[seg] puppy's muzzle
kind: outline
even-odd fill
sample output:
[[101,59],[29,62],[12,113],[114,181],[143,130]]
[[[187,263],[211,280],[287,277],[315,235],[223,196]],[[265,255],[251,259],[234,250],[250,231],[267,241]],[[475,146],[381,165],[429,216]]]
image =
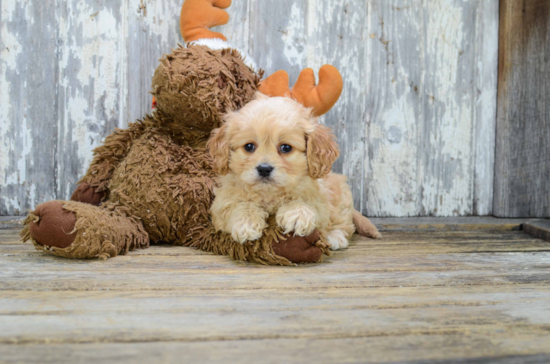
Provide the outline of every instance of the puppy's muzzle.
[[270,176],[271,174],[274,169],[274,167],[268,164],[264,164],[266,163],[262,164],[261,164],[256,167],[258,173],[260,177],[265,178],[271,177]]

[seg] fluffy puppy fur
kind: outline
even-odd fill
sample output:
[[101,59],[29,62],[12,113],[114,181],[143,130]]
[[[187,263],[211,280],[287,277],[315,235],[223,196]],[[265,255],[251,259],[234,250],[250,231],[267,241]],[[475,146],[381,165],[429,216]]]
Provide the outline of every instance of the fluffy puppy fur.
[[213,223],[216,229],[230,234],[234,240],[241,243],[261,238],[268,216],[275,215],[278,225],[287,233],[292,232],[296,235],[307,236],[317,228],[323,239],[336,249],[348,247],[348,240],[356,229],[355,222],[366,235],[374,238],[381,237],[373,224],[354,210],[351,192],[344,176],[330,172],[332,165],[339,155],[339,148],[330,129],[318,123],[317,118],[312,116],[311,111],[290,98],[280,97],[267,97],[257,92],[256,99],[238,111],[227,113],[223,127],[214,130],[207,146],[213,158],[215,170],[221,175],[211,211]]

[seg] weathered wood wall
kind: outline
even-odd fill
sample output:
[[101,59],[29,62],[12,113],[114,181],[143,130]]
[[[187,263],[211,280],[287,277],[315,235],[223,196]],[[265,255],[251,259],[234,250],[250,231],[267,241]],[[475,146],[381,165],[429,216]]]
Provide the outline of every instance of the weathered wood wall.
[[93,149],[116,127],[125,127],[129,122],[142,117],[150,110],[151,98],[149,94],[151,77],[161,55],[182,41],[178,29],[180,1],[153,1],[131,0],[118,1],[100,0],[32,1],[0,0],[1,11],[0,112],[0,215],[22,214],[35,205],[51,199],[67,199],[90,162]]
[[494,214],[501,217],[550,217],[550,21],[550,0],[531,0],[527,1],[501,0],[499,60],[498,105],[496,149]]
[[[268,74],[279,69],[287,69],[293,83],[301,69],[329,63],[339,68],[345,80],[344,92],[339,102],[322,120],[337,133],[343,154],[333,169],[349,176],[357,208],[371,216],[481,215],[492,214],[498,33],[498,0],[443,1],[437,0],[233,0],[230,24],[219,28],[236,45],[249,52]],[[19,214],[41,202],[52,199],[66,199],[91,160],[91,151],[115,126],[122,127],[145,114],[150,108],[150,80],[158,58],[182,40],[177,30],[181,0],[126,0],[118,2],[103,0],[32,1],[0,0],[1,13],[0,112],[0,214]]]

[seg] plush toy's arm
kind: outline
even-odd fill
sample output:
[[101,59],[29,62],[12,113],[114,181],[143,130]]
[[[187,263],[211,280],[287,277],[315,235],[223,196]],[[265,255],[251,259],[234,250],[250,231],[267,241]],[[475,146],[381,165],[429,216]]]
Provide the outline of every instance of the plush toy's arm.
[[108,195],[108,185],[114,170],[118,165],[126,156],[134,140],[138,138],[143,132],[144,128],[140,122],[129,124],[128,129],[117,129],[106,138],[103,144],[94,150],[94,157],[87,172],[80,180],[76,189],[73,194],[70,200],[89,203],[96,205],[100,203],[102,199]]

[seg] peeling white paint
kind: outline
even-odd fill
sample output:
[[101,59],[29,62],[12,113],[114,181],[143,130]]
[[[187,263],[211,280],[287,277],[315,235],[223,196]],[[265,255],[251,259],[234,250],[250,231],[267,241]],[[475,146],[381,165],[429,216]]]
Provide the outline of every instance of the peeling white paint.
[[[494,134],[498,29],[498,0],[476,1],[427,1],[403,8],[398,0],[312,0],[282,1],[275,4],[253,0],[236,1],[228,11],[231,16],[229,24],[217,28],[235,44],[253,54],[261,67],[271,72],[282,68],[290,72],[292,84],[301,68],[310,67],[316,72],[325,63],[337,65],[344,79],[342,98],[321,121],[335,129],[343,153],[335,167],[349,176],[357,207],[367,214],[376,216],[459,215],[491,211],[494,152]],[[18,63],[29,42],[22,43],[23,28],[44,20],[32,17],[38,5],[27,0],[2,0],[0,80],[0,189],[17,188],[17,196],[0,196],[0,209],[5,212],[21,211],[50,196],[68,197],[74,184],[92,160],[92,151],[115,126],[124,127],[150,110],[150,79],[161,55],[181,42],[178,24],[181,3],[149,0],[125,0],[118,2],[98,2],[90,0],[59,1],[42,29],[56,35],[58,78],[52,93],[58,93],[58,120],[46,120],[49,128],[58,130],[57,141],[49,141],[52,151],[57,147],[57,185],[57,191],[45,191],[29,170],[28,164],[38,144],[30,130],[35,120],[26,120],[26,100],[17,93],[35,86]],[[31,166],[35,168],[53,168],[49,166]],[[22,78],[15,82],[12,74]]]
[[[468,45],[464,41],[465,32],[469,32],[464,23],[468,20],[467,8],[458,3],[446,2],[430,2],[425,12],[429,15],[426,25],[426,54],[431,61],[427,70],[425,89],[435,100],[433,107],[425,110],[433,115],[430,121],[432,125],[429,137],[431,156],[439,160],[440,165],[433,169],[420,169],[424,177],[422,209],[429,214],[445,216],[472,214],[472,202],[465,202],[464,198],[471,200],[473,196],[471,185],[473,167],[471,158],[473,137],[472,130],[473,90],[470,84],[465,85],[465,80],[460,78],[459,69],[460,58]],[[447,168],[453,163],[457,163],[457,167]],[[451,174],[445,174],[450,170]]]
[[17,60],[21,53],[21,45],[13,34],[8,31],[7,22],[9,21],[11,12],[6,9],[3,3],[2,12],[2,27],[0,32],[2,40],[2,48],[0,54],[0,98],[2,105],[0,108],[0,178],[4,178],[5,174],[5,169],[8,165],[9,161],[8,156],[8,152],[12,147],[8,133],[8,127],[11,123],[10,116],[12,106],[11,97],[13,96],[10,91],[10,80],[8,80],[7,73],[9,71],[18,73],[17,64]]
[[474,186],[474,214],[488,215],[493,213],[493,198],[494,178],[497,98],[497,72],[494,65],[498,64],[499,12],[499,3],[491,1],[481,3],[476,15],[476,78],[475,91],[477,95],[475,110],[475,128],[474,132],[475,144],[475,169],[473,182]]
[[[146,16],[142,14],[143,18],[147,21],[148,29],[148,34],[157,36],[161,39],[167,40],[174,37],[174,29],[179,29],[179,22],[172,23],[172,17],[166,18],[165,14],[169,14],[178,15],[178,19],[181,10],[181,6],[180,2],[174,1],[153,1],[151,2],[144,2],[146,5]],[[134,1],[134,6],[140,4],[139,1]],[[172,43],[171,47],[175,47],[177,45]]]
[[[1,39],[0,62],[0,188],[10,186],[19,186],[26,182],[26,156],[31,153],[32,141],[28,128],[26,114],[23,114],[17,121],[13,103],[19,101],[19,95],[15,91],[14,83],[20,74],[19,62],[23,51],[22,44],[13,30],[16,26],[15,14],[18,6],[23,7],[27,4],[9,0],[2,3],[1,22],[2,26],[0,30]],[[16,211],[21,210],[21,205],[17,195],[9,196],[4,192],[0,198],[0,206],[4,205],[8,209]],[[21,146],[16,142],[16,138],[23,141]],[[33,21],[27,12],[26,17],[31,22]],[[17,130],[13,125],[17,122]],[[25,89],[26,82],[22,85]]]
[[76,172],[69,159],[60,161],[60,169],[57,182],[62,194],[69,198],[72,188],[66,185],[67,174],[71,174],[71,182],[75,183],[85,171],[93,157],[92,152],[95,147],[99,146],[104,136],[110,132],[114,126],[126,126],[125,111],[118,109],[125,106],[125,100],[120,100],[125,93],[122,89],[126,75],[121,74],[121,63],[125,58],[120,56],[126,51],[124,47],[127,29],[121,27],[121,8],[117,7],[110,8],[104,7],[99,8],[93,3],[75,1],[67,4],[70,16],[60,20],[59,33],[62,46],[60,50],[60,67],[59,84],[64,106],[60,113],[63,128],[59,132],[60,147],[69,150],[78,161],[78,168]]
[[88,124],[96,122],[96,121],[93,115],[89,115],[88,108],[89,105],[87,99],[82,96],[77,89],[76,95],[72,97],[67,104],[67,108],[65,111],[65,118],[66,130],[69,135],[65,135],[64,137],[74,141],[78,144],[78,158],[84,170],[88,166],[92,159],[92,152],[94,148],[100,144],[100,133],[89,133]]
[[125,116],[126,122],[133,122],[137,119],[141,119],[146,113],[150,112],[152,98],[150,94],[151,88],[151,79],[162,55],[170,52],[172,48],[176,48],[178,43],[183,45],[183,41],[179,32],[179,18],[181,3],[175,2],[140,0],[127,0],[127,4],[120,10],[123,14],[127,11],[127,16],[122,19],[121,26],[128,30],[128,35],[122,42],[125,54],[120,60],[126,59],[128,61],[119,63],[119,73],[123,76],[123,80],[126,84],[122,91],[121,97],[126,101],[126,112]]
[[128,64],[129,58],[128,53],[128,38],[129,28],[128,24],[129,10],[129,0],[121,0],[120,27],[123,31],[119,33],[118,38],[119,46],[117,55],[120,62],[118,69],[118,75],[120,95],[118,102],[118,111],[119,111],[117,128],[127,128],[129,120],[128,105]]
[[[375,145],[371,145],[375,151],[371,159],[366,161],[366,167],[372,177],[372,181],[368,189],[367,196],[369,213],[378,212],[377,215],[392,216],[411,216],[416,211],[419,197],[417,193],[418,186],[416,178],[407,178],[417,174],[417,167],[418,149],[416,137],[418,132],[409,95],[405,94],[400,98],[392,101],[391,105],[378,118],[379,122],[373,123],[369,131],[368,140]],[[394,143],[388,139],[387,131],[392,126],[397,127],[402,135],[400,143]],[[387,129],[384,125],[388,125]]]
[[303,20],[306,14],[303,14],[298,3],[294,3],[290,10],[288,25],[285,32],[282,32],[281,39],[283,40],[284,46],[283,53],[285,57],[291,65],[302,65],[307,55],[306,50],[303,45],[303,38],[305,37],[306,31]]
[[1,29],[2,47],[0,54],[0,100],[1,104],[0,111],[0,185],[9,183],[7,181],[1,182],[5,177],[7,167],[9,163],[8,153],[13,147],[8,132],[8,128],[11,123],[10,117],[12,105],[11,100],[12,95],[10,91],[10,81],[7,77],[8,70],[17,72],[17,59],[21,51],[21,47],[16,38],[8,31],[4,16],[5,9],[3,7],[2,12],[2,21],[3,25]]
[[[370,62],[368,82],[373,82],[375,95],[367,96],[374,110],[368,110],[367,122],[372,125],[365,136],[373,153],[365,164],[365,175],[373,174],[366,184],[368,213],[375,216],[420,216],[424,215],[447,216],[473,214],[474,196],[475,162],[485,166],[489,170],[493,169],[490,159],[477,154],[475,143],[476,124],[482,120],[474,118],[477,97],[474,85],[477,77],[472,59],[481,59],[492,73],[496,74],[496,60],[476,53],[476,32],[470,14],[481,11],[482,2],[443,2],[429,1],[420,6],[406,8],[394,6],[394,1],[371,1],[369,8],[369,44],[367,51]],[[492,13],[484,18],[498,24],[498,1],[492,1]],[[401,140],[398,144],[390,133],[392,127],[392,133],[401,133]],[[485,40],[496,47],[498,36]],[[486,87],[496,93],[496,83]],[[384,188],[390,189],[391,193],[385,193]],[[493,128],[485,133],[495,133]],[[486,207],[488,198],[484,195]]]

